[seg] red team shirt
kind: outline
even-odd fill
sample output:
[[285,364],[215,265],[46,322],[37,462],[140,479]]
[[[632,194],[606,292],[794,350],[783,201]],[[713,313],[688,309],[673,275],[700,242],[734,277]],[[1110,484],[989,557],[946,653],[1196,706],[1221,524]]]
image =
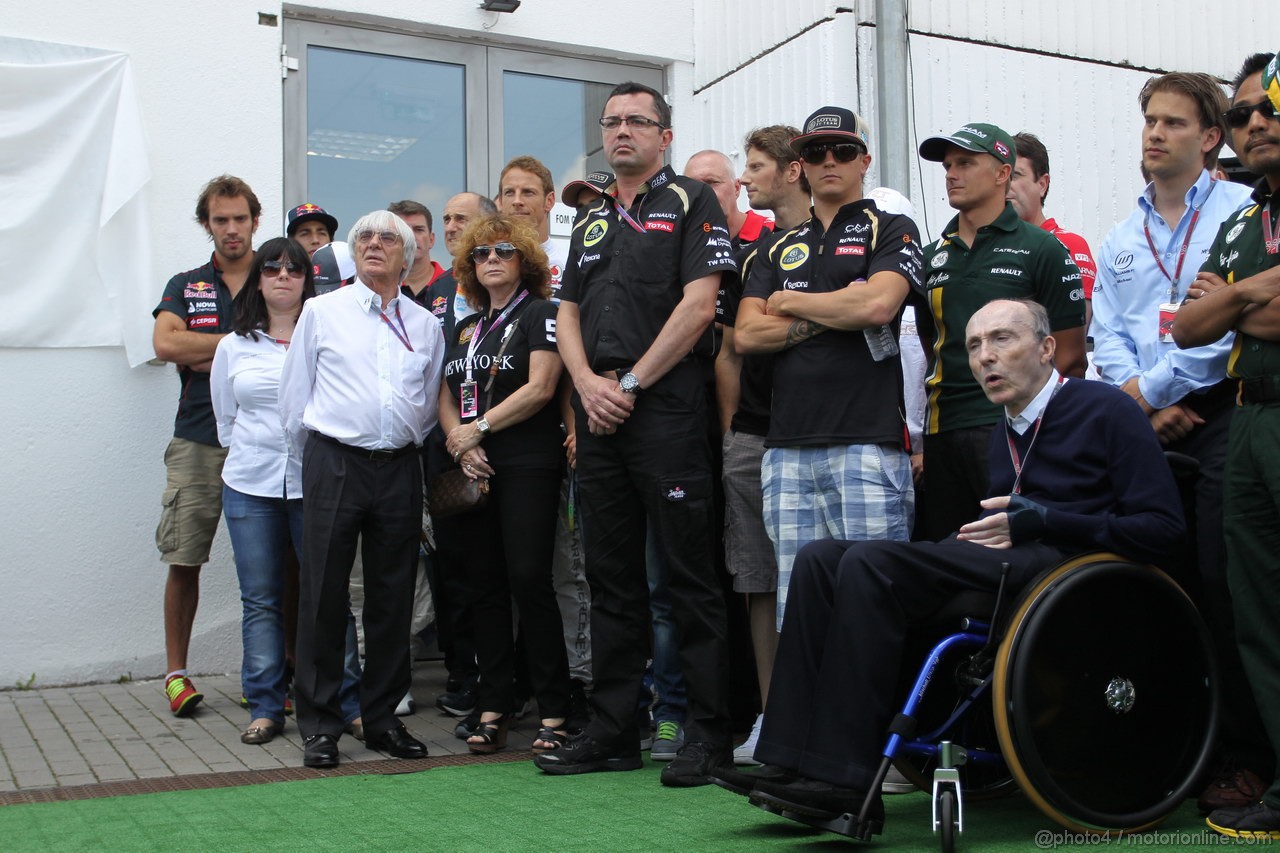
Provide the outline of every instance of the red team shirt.
[[1084,298],[1091,301],[1096,275],[1096,265],[1087,241],[1081,236],[1073,232],[1066,231],[1059,226],[1054,219],[1049,218],[1042,223],[1041,227],[1055,236],[1063,245],[1067,249],[1080,272]]

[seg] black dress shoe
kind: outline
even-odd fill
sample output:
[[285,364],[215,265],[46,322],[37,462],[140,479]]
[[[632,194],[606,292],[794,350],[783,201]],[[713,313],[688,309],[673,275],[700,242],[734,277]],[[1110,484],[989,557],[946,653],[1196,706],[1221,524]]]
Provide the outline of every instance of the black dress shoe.
[[720,787],[742,796],[750,796],[757,784],[763,781],[782,783],[792,782],[799,778],[793,772],[777,766],[765,764],[744,770],[730,764],[717,767],[709,776],[712,782]]
[[[858,814],[867,796],[864,792],[811,779],[800,777],[788,782],[772,781],[762,781],[756,784],[750,795],[752,802],[770,807],[819,819],[832,819],[844,814]],[[883,802],[877,793],[868,812],[868,820],[873,834],[879,834],[884,823],[884,811]]]
[[304,766],[316,768],[331,768],[339,765],[339,756],[336,736],[321,734],[305,738]]
[[403,726],[396,726],[377,735],[372,735],[367,738],[366,744],[369,748],[386,753],[398,758],[413,759],[425,758],[428,754],[427,747],[421,742],[411,736]]

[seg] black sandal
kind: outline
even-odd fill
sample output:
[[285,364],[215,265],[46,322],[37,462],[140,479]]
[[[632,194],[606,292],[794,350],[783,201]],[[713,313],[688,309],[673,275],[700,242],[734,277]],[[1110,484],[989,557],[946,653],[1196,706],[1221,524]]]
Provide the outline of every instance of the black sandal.
[[467,738],[466,742],[470,752],[480,754],[489,754],[506,747],[508,728],[511,716],[508,712],[497,719],[480,722],[473,735]]
[[[564,746],[568,738],[567,730],[554,728],[549,726],[541,726],[533,742],[532,751],[536,754],[542,754],[557,751]],[[539,742],[551,745],[547,746],[538,746]]]

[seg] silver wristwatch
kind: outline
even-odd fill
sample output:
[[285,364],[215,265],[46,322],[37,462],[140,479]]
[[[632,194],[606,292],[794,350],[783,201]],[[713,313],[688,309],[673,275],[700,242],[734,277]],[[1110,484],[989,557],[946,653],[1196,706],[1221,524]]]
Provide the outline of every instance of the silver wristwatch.
[[477,428],[482,435],[488,433],[491,428],[486,417],[481,417],[474,422]]

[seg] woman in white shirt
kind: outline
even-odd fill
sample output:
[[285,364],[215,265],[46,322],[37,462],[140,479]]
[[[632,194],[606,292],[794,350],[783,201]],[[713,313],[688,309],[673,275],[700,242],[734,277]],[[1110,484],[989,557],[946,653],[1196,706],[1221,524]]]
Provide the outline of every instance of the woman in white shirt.
[[285,559],[291,540],[296,550],[302,535],[301,459],[290,454],[278,408],[279,380],[287,348],[304,301],[314,295],[312,263],[301,245],[289,239],[276,237],[259,248],[247,281],[236,297],[233,331],[219,343],[211,370],[211,390],[220,443],[229,448],[223,471],[223,505],[241,589],[243,650],[242,685],[252,721],[240,738],[247,744],[265,744],[283,729],[286,697],[284,595]]

